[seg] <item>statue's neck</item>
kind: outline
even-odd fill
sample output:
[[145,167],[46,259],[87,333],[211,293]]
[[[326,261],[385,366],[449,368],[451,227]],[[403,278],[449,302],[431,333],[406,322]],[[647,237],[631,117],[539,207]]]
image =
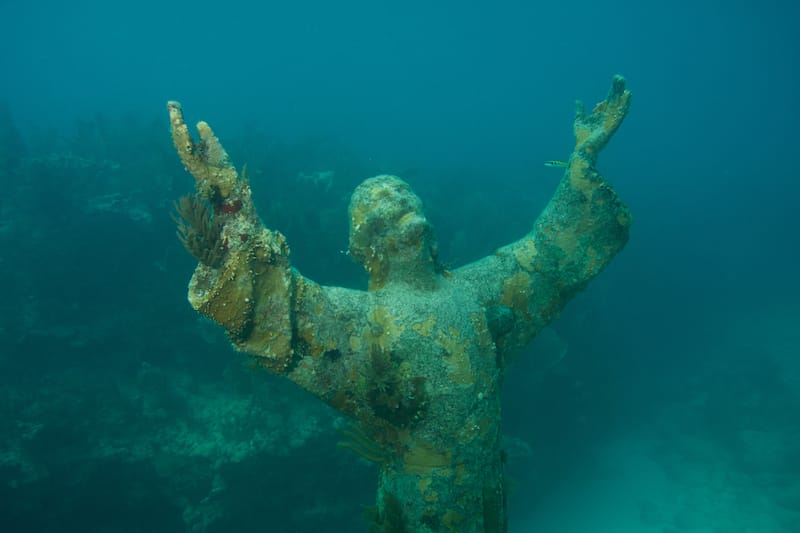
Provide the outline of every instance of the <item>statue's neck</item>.
[[405,286],[417,290],[434,290],[439,284],[440,276],[436,271],[436,264],[429,255],[423,258],[417,257],[412,260],[405,260],[401,257],[394,257],[384,265],[380,272],[374,272],[370,280],[370,290],[380,289],[389,286]]

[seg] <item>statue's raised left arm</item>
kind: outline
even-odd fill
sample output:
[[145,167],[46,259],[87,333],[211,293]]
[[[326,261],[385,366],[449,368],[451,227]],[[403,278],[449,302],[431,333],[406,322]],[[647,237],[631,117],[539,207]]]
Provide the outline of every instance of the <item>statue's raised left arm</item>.
[[493,255],[457,270],[455,276],[472,285],[484,304],[495,344],[504,360],[529,343],[541,329],[558,316],[566,303],[605,267],[627,242],[632,218],[627,208],[596,168],[597,157],[621,124],[629,109],[631,94],[626,88],[624,78],[616,76],[607,97],[587,115],[579,102],[574,125],[576,144],[556,191],[528,234],[515,242],[500,249]]

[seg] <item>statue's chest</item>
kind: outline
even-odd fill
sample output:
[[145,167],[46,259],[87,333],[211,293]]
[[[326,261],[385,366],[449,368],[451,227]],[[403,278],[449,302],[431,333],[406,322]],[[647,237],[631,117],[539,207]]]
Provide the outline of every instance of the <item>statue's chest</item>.
[[389,352],[402,365],[417,372],[423,372],[428,376],[437,375],[461,385],[472,385],[476,379],[475,371],[495,350],[487,325],[484,311],[477,303],[445,286],[442,290],[420,292],[396,290],[376,294],[375,304],[368,316],[370,343],[378,349]]

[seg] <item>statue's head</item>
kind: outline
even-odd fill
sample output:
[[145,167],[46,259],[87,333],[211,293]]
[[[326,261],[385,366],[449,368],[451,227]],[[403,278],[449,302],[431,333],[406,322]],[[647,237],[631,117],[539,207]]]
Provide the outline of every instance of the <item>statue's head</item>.
[[382,175],[365,180],[353,193],[349,207],[350,221],[349,253],[364,266],[370,276],[370,289],[378,289],[390,282],[403,282],[425,287],[431,286],[435,281],[437,266],[436,242],[432,226],[425,217],[421,201],[406,182],[392,175]]

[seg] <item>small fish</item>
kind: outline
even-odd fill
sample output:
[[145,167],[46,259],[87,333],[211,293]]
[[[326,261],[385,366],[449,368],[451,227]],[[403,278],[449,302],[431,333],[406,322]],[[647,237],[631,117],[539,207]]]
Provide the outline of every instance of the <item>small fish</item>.
[[556,167],[563,168],[568,166],[568,163],[563,161],[555,160],[549,160],[544,162],[544,166],[549,167]]

